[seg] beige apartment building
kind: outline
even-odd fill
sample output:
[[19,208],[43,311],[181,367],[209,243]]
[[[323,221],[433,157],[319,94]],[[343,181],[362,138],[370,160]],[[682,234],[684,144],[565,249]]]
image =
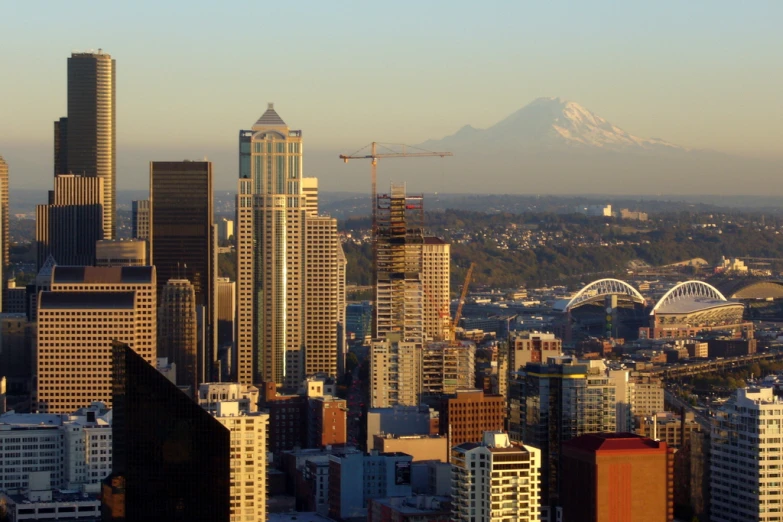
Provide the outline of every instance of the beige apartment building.
[[218,401],[214,417],[230,431],[231,452],[230,467],[230,522],[263,521],[267,519],[266,507],[267,499],[267,429],[269,414],[265,412],[248,412],[241,409],[239,401]]
[[424,337],[431,340],[445,340],[451,338],[450,325],[450,244],[439,238],[426,235],[422,248],[422,283],[425,295],[424,312]]
[[371,392],[370,403],[370,408],[388,408],[396,405],[415,406],[419,404],[419,398],[421,391],[421,344],[401,341],[401,333],[390,333],[385,339],[373,341],[370,350],[370,388]]

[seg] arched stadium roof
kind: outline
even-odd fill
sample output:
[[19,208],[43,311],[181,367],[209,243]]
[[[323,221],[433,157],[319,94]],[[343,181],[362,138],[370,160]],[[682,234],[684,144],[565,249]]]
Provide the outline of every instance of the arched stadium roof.
[[720,291],[711,285],[702,281],[691,280],[679,283],[665,293],[652,309],[650,316],[657,313],[674,314],[687,314],[720,307],[743,305],[732,301],[728,301]]
[[554,309],[558,311],[565,312],[570,310],[596,298],[609,295],[622,295],[630,297],[634,302],[642,304],[646,301],[638,290],[626,282],[617,279],[608,278],[595,281],[585,286],[569,300],[563,299],[554,304]]
[[720,289],[721,293],[731,299],[783,299],[783,281],[773,280],[766,280],[749,277],[726,280],[717,285],[716,288]]

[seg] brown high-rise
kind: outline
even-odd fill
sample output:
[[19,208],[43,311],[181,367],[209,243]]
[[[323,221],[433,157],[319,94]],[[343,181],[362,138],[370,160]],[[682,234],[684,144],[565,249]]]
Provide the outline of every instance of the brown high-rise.
[[[214,301],[215,265],[213,243],[213,220],[212,163],[205,161],[150,162],[150,221],[149,258],[157,271],[159,296],[164,285],[171,279],[187,279],[193,285],[197,307],[203,306],[207,325],[211,327],[217,322],[212,319],[216,308]],[[210,359],[214,356],[211,329],[206,344]]]
[[98,52],[74,53],[68,60],[68,116],[55,123],[55,174],[74,174],[103,178],[104,203],[103,226],[105,239],[114,238],[115,229],[116,195],[116,131],[115,62],[110,55],[99,50]]
[[664,522],[673,520],[673,456],[666,443],[628,433],[598,433],[579,436],[562,444],[561,465],[561,499],[564,522],[592,522],[611,521],[636,522]]
[[195,301],[195,294],[193,286],[187,279],[169,279],[167,283],[163,286],[158,299],[158,356],[167,358],[176,365],[176,383],[181,386],[190,386],[192,395],[197,396],[199,384],[204,381],[203,365],[203,358],[198,357],[197,342],[197,323]]

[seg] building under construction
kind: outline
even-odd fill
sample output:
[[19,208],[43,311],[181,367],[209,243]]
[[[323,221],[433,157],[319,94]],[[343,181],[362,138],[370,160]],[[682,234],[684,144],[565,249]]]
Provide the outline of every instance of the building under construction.
[[392,184],[390,194],[377,194],[375,201],[374,231],[375,235],[376,297],[375,329],[374,336],[381,339],[391,332],[400,332],[404,341],[422,343],[424,339],[424,291],[422,279],[422,268],[424,237],[423,224],[423,195],[405,195],[405,184]]

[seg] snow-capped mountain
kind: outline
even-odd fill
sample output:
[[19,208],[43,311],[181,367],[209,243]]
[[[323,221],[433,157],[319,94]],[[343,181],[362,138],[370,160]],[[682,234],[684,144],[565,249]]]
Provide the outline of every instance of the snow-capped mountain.
[[659,139],[637,137],[614,125],[575,102],[552,98],[539,98],[488,129],[477,129],[468,125],[462,128],[456,133],[439,140],[430,140],[422,144],[422,147],[435,150],[447,150],[473,146],[494,150],[510,147],[517,149],[555,149],[598,150],[624,152],[687,152],[684,148]]

